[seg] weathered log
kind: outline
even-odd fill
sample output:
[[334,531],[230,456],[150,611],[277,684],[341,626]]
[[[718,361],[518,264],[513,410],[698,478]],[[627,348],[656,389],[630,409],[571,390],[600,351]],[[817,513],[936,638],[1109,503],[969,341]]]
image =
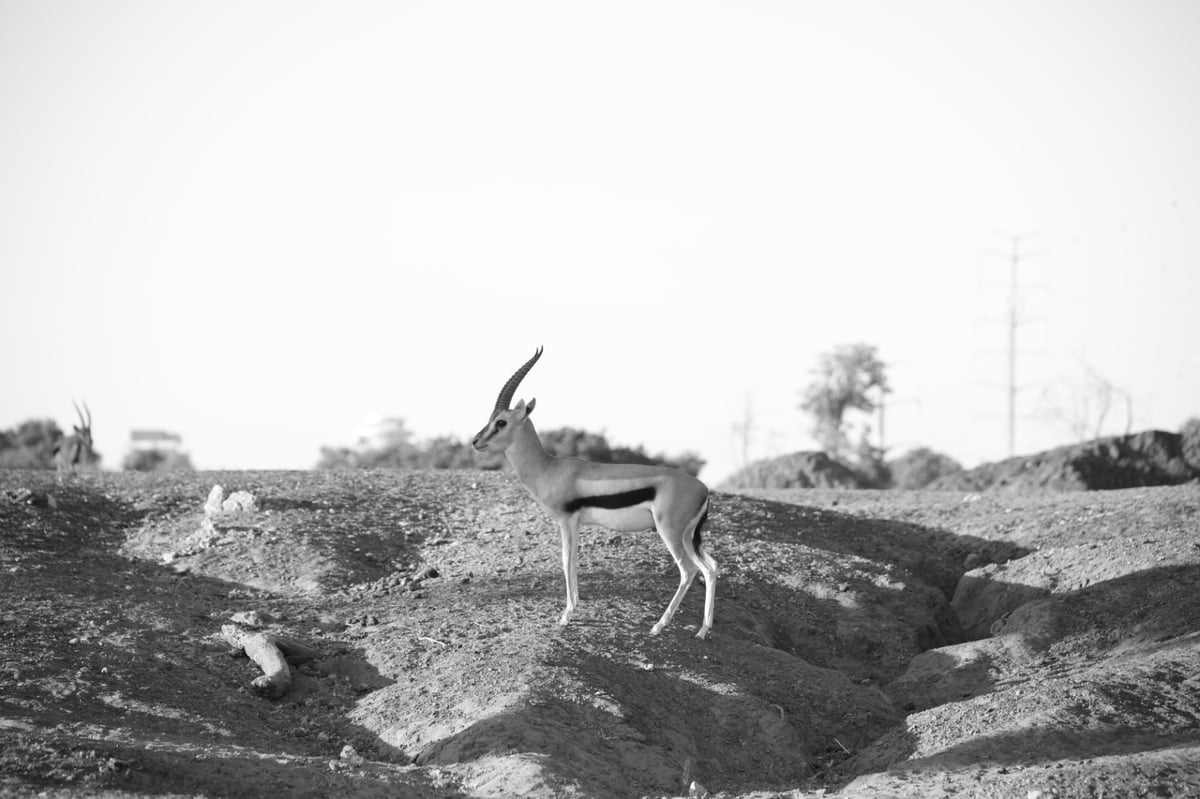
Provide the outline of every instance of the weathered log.
[[241,650],[262,669],[263,674],[251,681],[251,688],[269,698],[280,698],[291,686],[291,675],[288,662],[299,664],[319,657],[318,650],[301,642],[263,632],[247,630],[236,624],[226,624],[221,627],[221,637],[235,649]]

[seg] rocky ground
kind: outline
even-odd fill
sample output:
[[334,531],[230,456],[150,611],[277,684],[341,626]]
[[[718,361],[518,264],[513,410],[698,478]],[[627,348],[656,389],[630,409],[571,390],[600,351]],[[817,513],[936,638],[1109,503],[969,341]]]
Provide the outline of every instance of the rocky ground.
[[[570,626],[557,627],[563,592],[556,531],[509,474],[469,472],[83,474],[58,484],[52,473],[0,471],[0,796],[198,796],[625,797],[703,794],[733,797],[1200,796],[1200,486],[1043,494],[813,490],[715,494],[707,546],[721,565],[716,626],[708,641],[695,640],[704,594],[695,589],[661,637],[646,635],[673,592],[678,573],[655,535],[585,530],[580,569],[581,610]],[[234,618],[316,648],[318,657],[295,668],[289,692],[271,700],[249,686],[260,670],[249,660],[234,658],[219,632]],[[204,513],[213,485],[251,494],[254,502]]]

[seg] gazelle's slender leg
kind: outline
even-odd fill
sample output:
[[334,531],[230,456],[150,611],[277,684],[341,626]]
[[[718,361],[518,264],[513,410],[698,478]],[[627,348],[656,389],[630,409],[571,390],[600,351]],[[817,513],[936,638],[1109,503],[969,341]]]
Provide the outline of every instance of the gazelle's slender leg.
[[660,620],[651,628],[650,635],[658,635],[665,626],[671,621],[688,590],[697,572],[695,565],[682,560],[678,562],[681,575],[680,585]]
[[697,634],[697,638],[705,638],[712,627],[714,619],[714,611],[716,584],[716,573],[710,575],[706,573],[704,575],[706,595],[705,602],[704,622],[700,630]]
[[705,600],[704,621],[696,637],[704,639],[712,628],[714,617],[715,594],[717,578],[717,572],[711,559],[700,556],[696,553],[690,537],[690,533],[694,532],[694,528],[689,528],[689,535],[683,540],[684,547],[698,569],[705,584]]
[[566,589],[566,607],[559,621],[559,625],[566,625],[575,611],[578,601],[577,571],[579,530],[577,517],[571,516],[560,521],[560,528],[562,539],[562,560]]
[[701,534],[708,517],[708,504],[707,497],[697,517],[690,523],[681,539],[681,543],[690,559],[695,563],[700,572],[705,584],[705,602],[704,621],[696,637],[704,639],[712,628],[714,617],[715,594],[718,571],[717,565],[708,553],[697,551],[702,545]]
[[660,620],[652,628],[650,634],[657,635],[671,621],[694,579],[698,568],[693,559],[688,554],[682,544],[680,535],[668,527],[666,522],[656,514],[654,519],[656,528],[678,567],[680,571],[680,583],[674,595]]

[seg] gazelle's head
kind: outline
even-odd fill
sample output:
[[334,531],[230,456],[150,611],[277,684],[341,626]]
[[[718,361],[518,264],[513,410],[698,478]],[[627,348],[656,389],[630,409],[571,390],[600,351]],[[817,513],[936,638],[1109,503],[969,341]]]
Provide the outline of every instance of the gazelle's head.
[[517,430],[524,424],[535,407],[536,399],[530,400],[528,404],[523,400],[519,401],[515,407],[510,407],[515,392],[521,381],[541,356],[543,348],[539,347],[533,356],[512,375],[501,390],[488,422],[473,439],[472,444],[477,451],[503,452],[511,444]]
[[[92,438],[91,425],[92,421],[90,411],[85,401],[83,405],[83,411],[81,411],[78,404],[73,401],[80,423],[74,426],[75,434],[86,448],[90,451],[92,448]],[[84,412],[86,410],[86,419]]]

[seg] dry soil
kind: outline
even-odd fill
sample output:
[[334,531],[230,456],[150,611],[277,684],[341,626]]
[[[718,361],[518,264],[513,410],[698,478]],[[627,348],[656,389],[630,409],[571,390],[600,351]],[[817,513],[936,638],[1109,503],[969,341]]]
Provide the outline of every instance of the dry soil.
[[[1127,491],[1023,495],[943,492],[797,491],[714,495],[707,547],[720,564],[715,629],[708,640],[695,639],[704,596],[697,586],[662,636],[647,635],[675,588],[678,573],[655,535],[585,529],[580,569],[581,609],[570,626],[556,625],[564,598],[556,529],[509,474],[475,472],[209,473],[162,475],[87,473],[58,482],[52,473],[11,471],[0,480],[0,796],[172,796],[641,797],[703,793],[732,797],[1052,797],[1198,796],[1200,789],[1200,489],[1196,485]],[[317,648],[319,657],[294,669],[294,685],[281,699],[266,699],[249,687],[257,666],[232,654],[218,633],[234,617]],[[205,518],[204,502],[215,484],[254,495],[255,507]]]

